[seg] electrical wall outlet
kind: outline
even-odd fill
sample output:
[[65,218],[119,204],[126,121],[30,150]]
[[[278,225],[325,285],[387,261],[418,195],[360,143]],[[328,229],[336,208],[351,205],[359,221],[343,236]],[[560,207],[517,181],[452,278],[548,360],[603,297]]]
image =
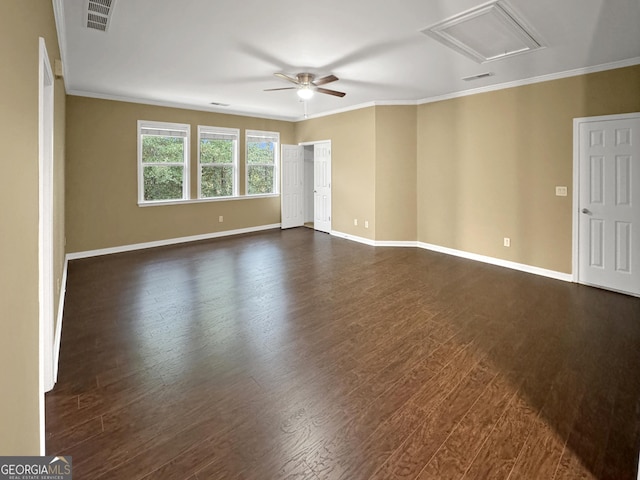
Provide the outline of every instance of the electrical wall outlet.
[[504,247],[510,247],[510,238],[508,237],[504,237],[503,242]]
[[219,223],[222,223],[224,220],[224,218],[221,214],[219,217]]
[[568,192],[568,190],[566,186],[556,186],[555,188],[556,196],[567,196]]
[[367,221],[366,220],[364,224],[365,228],[369,228],[369,222]]
[[353,222],[354,226],[357,226],[358,224],[358,220],[356,219],[355,218]]

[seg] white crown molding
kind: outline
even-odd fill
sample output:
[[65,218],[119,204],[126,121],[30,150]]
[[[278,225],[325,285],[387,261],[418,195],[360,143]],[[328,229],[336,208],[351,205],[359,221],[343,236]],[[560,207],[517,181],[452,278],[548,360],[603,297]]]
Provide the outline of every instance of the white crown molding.
[[296,122],[323,117],[376,106],[395,106],[420,105],[478,94],[538,83],[566,78],[636,65],[640,63],[640,57],[635,57],[630,59],[577,69],[545,75],[473,89],[415,100],[400,100],[374,101],[312,115],[310,115],[306,118],[300,117],[294,121]]
[[426,98],[416,101],[420,105],[446,100],[511,88],[550,81],[609,70],[627,67],[640,64],[640,57],[635,57],[630,59],[577,69],[545,75],[483,87]]
[[270,120],[283,121],[291,122],[296,121],[295,117],[262,114],[239,111],[224,107],[202,107],[195,105],[179,103],[179,102],[162,101],[123,96],[93,92],[73,89],[69,89],[66,94],[73,96],[85,97],[98,99],[155,106],[207,112],[212,113],[217,113],[243,117],[258,118]]
[[[498,84],[415,100],[386,100],[367,102],[351,106],[310,115],[306,117],[293,117],[244,112],[226,108],[203,107],[175,102],[153,100],[78,90],[68,90],[66,94],[77,96],[157,106],[231,115],[246,117],[292,122],[296,123],[377,106],[415,106],[484,93],[544,82],[631,66],[640,64],[640,56],[629,59],[561,72]],[[63,69],[65,64],[63,57]],[[63,0],[54,0],[60,2]]]
[[305,118],[303,117],[299,117],[293,120],[295,122],[299,122],[307,120],[320,118],[333,115],[367,108],[376,106],[376,102],[367,102],[365,103],[359,104],[351,106],[319,113],[309,115]]
[[414,106],[418,105],[418,100],[385,100],[383,101],[378,101],[368,102],[351,106],[311,115],[308,115],[307,118],[299,117],[293,121],[300,122],[306,120],[320,118],[337,114],[378,106]]
[[67,258],[70,260],[80,259],[112,254],[172,245],[197,241],[206,240],[236,235],[281,228],[281,223],[251,227],[240,229],[223,231],[191,236],[134,244],[87,251],[75,252],[67,254]]

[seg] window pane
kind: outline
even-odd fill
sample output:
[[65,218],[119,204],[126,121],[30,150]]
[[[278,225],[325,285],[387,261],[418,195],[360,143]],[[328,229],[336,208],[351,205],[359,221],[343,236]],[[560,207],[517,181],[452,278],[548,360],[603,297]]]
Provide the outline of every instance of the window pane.
[[274,180],[273,176],[274,172],[274,167],[268,166],[255,166],[247,165],[248,183],[248,195],[257,194],[266,194],[274,192]]
[[201,179],[201,196],[205,198],[227,196],[233,196],[233,166],[202,166]]
[[232,140],[208,139],[201,139],[200,146],[200,163],[222,163],[233,164],[233,151],[234,143]]
[[252,164],[274,164],[274,143],[269,141],[259,142],[251,142],[247,141],[247,163]]
[[170,137],[142,135],[142,162],[147,163],[151,162],[158,163],[164,163],[168,162],[179,163],[184,163],[184,137]]
[[179,166],[145,166],[143,169],[144,191],[144,201],[160,200],[183,199],[183,167]]

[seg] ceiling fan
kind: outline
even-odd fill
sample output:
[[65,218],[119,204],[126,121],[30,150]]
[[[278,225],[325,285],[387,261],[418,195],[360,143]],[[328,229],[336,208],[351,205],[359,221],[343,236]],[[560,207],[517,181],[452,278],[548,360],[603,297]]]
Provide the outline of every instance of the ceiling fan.
[[339,97],[343,97],[347,94],[343,92],[319,87],[321,86],[339,80],[335,75],[329,75],[314,81],[316,75],[309,73],[298,73],[295,78],[282,73],[274,73],[275,76],[295,84],[295,87],[289,87],[266,89],[263,91],[271,91],[297,89],[297,93],[300,98],[304,100],[310,99],[315,92],[332,95]]

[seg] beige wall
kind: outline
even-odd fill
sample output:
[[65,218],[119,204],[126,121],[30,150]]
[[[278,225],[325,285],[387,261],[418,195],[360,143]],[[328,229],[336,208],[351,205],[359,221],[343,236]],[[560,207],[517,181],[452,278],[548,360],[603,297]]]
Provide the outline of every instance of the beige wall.
[[[197,125],[240,128],[240,187],[244,192],[244,129],[279,131],[281,143],[292,143],[294,139],[294,124],[288,122],[104,100],[71,96],[67,97],[67,211],[67,251],[78,252],[279,223],[280,219],[280,197],[142,207],[137,205],[137,120],[145,120],[191,124],[191,198],[197,198]],[[217,222],[220,215],[224,217],[224,223]]]
[[[418,241],[424,242],[567,273],[571,273],[572,245],[573,118],[579,117],[640,111],[640,66],[626,68],[535,84],[418,106],[417,135],[417,175],[418,179],[417,208]],[[569,196],[555,197],[556,185],[569,186]],[[512,247],[502,247],[503,237],[511,237]]]
[[[51,2],[39,0],[8,0],[3,3],[0,18],[0,57],[3,66],[0,78],[0,127],[4,141],[2,158],[3,186],[0,190],[0,218],[3,226],[0,235],[0,333],[0,382],[3,391],[0,397],[0,455],[39,455],[38,287],[38,212],[39,184],[38,161],[38,65],[39,37],[44,36],[51,62],[60,57]],[[64,90],[62,81],[56,80],[54,88],[55,93],[54,172],[55,265],[54,274],[57,285],[62,275],[64,216],[61,206],[64,202]]]
[[[332,230],[371,239],[376,239],[375,190],[375,178],[376,174],[375,161],[375,108],[371,107],[354,111],[304,121],[296,124],[296,143],[328,140],[332,140]],[[365,220],[369,222],[369,229],[364,228]],[[353,219],[358,219],[358,227],[353,224]]]
[[417,189],[416,172],[416,144],[417,106],[380,106],[375,108],[376,117],[375,130],[375,177],[376,181],[375,194],[376,241],[415,241],[417,237],[416,228],[416,193]]

